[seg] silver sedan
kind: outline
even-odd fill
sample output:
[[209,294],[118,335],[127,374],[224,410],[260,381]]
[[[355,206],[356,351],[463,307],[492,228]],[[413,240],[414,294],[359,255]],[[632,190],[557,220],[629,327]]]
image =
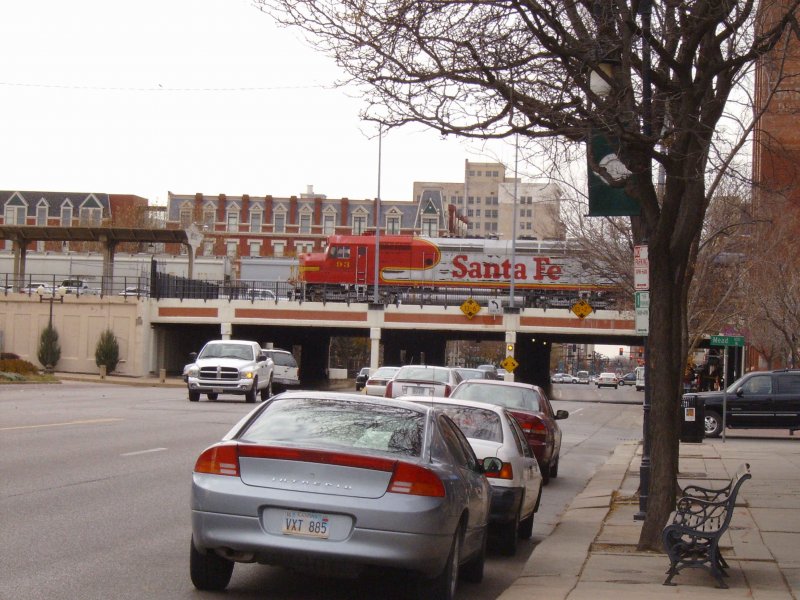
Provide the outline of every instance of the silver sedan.
[[481,581],[492,490],[484,473],[499,473],[503,463],[494,456],[479,462],[462,432],[444,412],[434,407],[362,395],[319,392],[291,392],[279,395],[256,408],[221,440],[201,453],[194,468],[192,490],[192,541],[190,551],[190,574],[195,587],[202,590],[222,590],[228,585],[235,562],[251,562],[308,568],[315,572],[352,574],[369,567],[398,568],[416,573],[419,597],[452,600],[459,575],[468,580]]

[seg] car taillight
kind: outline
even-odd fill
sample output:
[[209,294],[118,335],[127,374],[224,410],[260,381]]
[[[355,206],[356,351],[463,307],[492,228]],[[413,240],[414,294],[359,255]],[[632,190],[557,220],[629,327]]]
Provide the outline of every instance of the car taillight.
[[444,485],[436,474],[426,468],[402,462],[398,462],[387,490],[388,492],[412,495],[439,497],[445,497],[445,492]]
[[531,420],[520,420],[519,423],[523,431],[526,435],[545,440],[549,437],[549,431],[543,421],[536,419]]
[[513,469],[511,464],[504,462],[500,471],[495,473],[496,472],[486,472],[486,478],[506,479],[510,480],[513,479]]
[[389,381],[386,386],[385,388],[385,392],[384,396],[387,397],[391,398],[392,396],[392,392],[393,382]]
[[240,475],[237,444],[221,444],[210,447],[203,452],[197,460],[194,468],[194,472],[201,473],[230,476],[234,476],[238,477]]
[[451,393],[452,390],[450,385],[449,384],[445,384],[444,391],[444,397],[449,397]]

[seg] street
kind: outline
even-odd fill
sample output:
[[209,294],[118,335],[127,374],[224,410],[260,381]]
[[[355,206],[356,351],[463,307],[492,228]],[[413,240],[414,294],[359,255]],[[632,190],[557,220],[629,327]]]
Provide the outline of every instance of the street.
[[[95,383],[67,382],[57,385],[9,385],[0,387],[0,465],[4,477],[0,497],[3,591],[0,597],[18,600],[74,598],[91,599],[199,598],[189,579],[188,554],[190,539],[189,486],[192,468],[199,453],[222,436],[253,407],[236,398],[215,402],[188,403],[185,389],[133,387]],[[458,598],[486,600],[498,597],[518,576],[536,544],[549,534],[563,511],[620,442],[640,439],[641,427],[641,394],[630,388],[596,390],[595,386],[555,385],[553,408],[569,410],[570,418],[559,423],[564,433],[559,477],[545,487],[531,540],[521,543],[515,558],[501,557],[490,545],[484,582],[477,585],[461,583]],[[333,579],[261,565],[237,565],[225,597],[238,599],[270,597],[286,599],[402,598],[406,583],[399,576],[357,580]]]

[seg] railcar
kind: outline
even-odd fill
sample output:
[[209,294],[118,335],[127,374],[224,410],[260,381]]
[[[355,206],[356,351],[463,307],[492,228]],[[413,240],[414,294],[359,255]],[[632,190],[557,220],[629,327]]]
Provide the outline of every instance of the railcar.
[[[468,297],[484,298],[508,296],[512,278],[516,294],[529,306],[550,306],[569,305],[578,298],[590,298],[596,308],[607,308],[616,286],[609,280],[600,280],[589,276],[578,257],[569,255],[566,242],[530,240],[518,240],[514,249],[510,241],[472,238],[431,238],[406,235],[380,236],[377,268],[379,291],[383,300],[395,301],[413,298],[415,302],[425,294],[437,297],[445,296],[454,301]],[[335,235],[329,237],[325,252],[300,254],[298,272],[303,294],[310,300],[357,300],[371,297],[374,291],[376,262],[375,257],[376,236],[372,235]]]

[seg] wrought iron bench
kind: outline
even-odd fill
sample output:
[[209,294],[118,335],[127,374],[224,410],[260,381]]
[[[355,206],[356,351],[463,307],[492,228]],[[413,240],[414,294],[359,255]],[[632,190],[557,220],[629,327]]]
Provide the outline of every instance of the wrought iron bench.
[[727,576],[726,570],[729,566],[720,552],[719,541],[729,526],[733,513],[737,495],[742,484],[751,477],[748,464],[744,463],[725,487],[717,489],[705,488],[693,485],[684,488],[685,495],[678,500],[672,523],[666,526],[662,533],[662,542],[671,562],[664,585],[676,585],[670,580],[684,568],[707,568],[717,581],[720,588],[729,588],[723,578]]

